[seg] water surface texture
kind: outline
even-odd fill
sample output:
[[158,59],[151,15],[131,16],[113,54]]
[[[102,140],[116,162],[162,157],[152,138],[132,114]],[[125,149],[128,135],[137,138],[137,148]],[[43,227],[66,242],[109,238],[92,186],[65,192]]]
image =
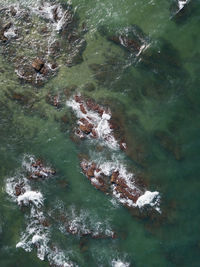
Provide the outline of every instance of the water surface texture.
[[79,266],[149,267],[200,266],[199,218],[200,198],[199,194],[200,108],[199,78],[200,68],[200,0],[181,1],[175,0],[70,0],[45,1],[35,0],[0,0],[0,204],[0,267],[19,267],[52,266],[56,267]]

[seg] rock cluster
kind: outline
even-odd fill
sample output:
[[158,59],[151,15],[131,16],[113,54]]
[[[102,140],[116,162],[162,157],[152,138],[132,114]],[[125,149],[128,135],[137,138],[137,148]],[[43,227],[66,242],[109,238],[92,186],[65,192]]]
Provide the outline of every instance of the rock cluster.
[[117,127],[113,122],[111,113],[109,109],[101,106],[91,99],[85,99],[79,95],[75,95],[73,99],[67,102],[68,106],[72,107],[78,118],[77,122],[78,126],[75,131],[77,136],[78,136],[82,139],[87,138],[91,138],[100,141],[105,145],[113,149],[117,149],[121,148],[122,150],[126,149],[126,143],[119,139],[119,144],[115,136],[115,132],[112,130]]
[[59,58],[59,63],[66,64],[70,67],[83,61],[82,54],[86,46],[86,42],[83,37],[84,32],[79,31],[78,18],[74,14],[70,5],[63,6],[60,4],[55,2],[51,3],[45,2],[46,3],[41,2],[29,7],[17,6],[6,7],[1,9],[0,16],[3,26],[0,26],[0,41],[3,45],[2,53],[8,60],[14,64],[16,75],[23,81],[39,86],[43,85],[47,79],[55,75],[58,69],[57,60]]
[[105,193],[113,194],[114,195],[121,200],[121,202],[130,207],[134,205],[138,199],[144,192],[144,190],[142,190],[136,187],[137,186],[130,185],[130,180],[127,179],[126,175],[125,173],[123,178],[123,175],[119,169],[111,169],[110,173],[108,174],[99,166],[95,163],[93,162],[89,162],[86,160],[82,160],[81,164],[81,168],[83,172],[90,181],[93,186],[97,189]]
[[30,171],[29,178],[32,179],[45,178],[49,178],[51,176],[56,174],[56,171],[53,169],[49,167],[46,167],[40,159],[37,159],[32,162],[30,167],[29,170]]
[[[141,202],[146,206],[153,207],[159,212],[159,201],[152,203],[153,197],[146,200],[145,191],[146,193],[145,184],[140,182],[140,177],[128,172],[126,166],[120,161],[108,161],[104,160],[104,163],[96,162],[93,160],[89,161],[87,156],[80,155],[80,163],[82,171],[89,180],[92,185],[97,189],[107,194],[110,194],[116,198],[122,204],[130,208],[142,207],[140,199],[141,200],[143,196],[145,200]],[[115,131],[119,129],[116,120],[112,120],[111,112],[108,108],[104,108],[90,99],[86,100],[80,95],[75,95],[73,99],[67,101],[67,105],[71,107],[76,114],[78,127],[75,132],[81,139],[90,138],[97,140],[100,146],[107,146],[113,151],[119,150],[119,149],[127,151],[127,145],[123,138],[118,141],[115,137]],[[150,196],[158,196],[158,192],[150,192]],[[117,137],[121,136],[118,132]]]

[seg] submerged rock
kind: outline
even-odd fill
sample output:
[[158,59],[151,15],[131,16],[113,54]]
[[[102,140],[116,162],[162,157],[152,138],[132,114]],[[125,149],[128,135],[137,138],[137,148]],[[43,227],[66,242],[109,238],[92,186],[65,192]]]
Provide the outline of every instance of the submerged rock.
[[171,135],[166,132],[162,131],[156,131],[155,133],[155,137],[159,140],[160,144],[168,151],[172,153],[176,160],[181,160],[182,158],[181,148],[180,144],[177,143]]
[[145,48],[146,47],[148,43],[148,39],[147,37],[140,28],[136,25],[133,25],[119,30],[114,34],[110,33],[106,30],[101,28],[100,31],[104,36],[105,34],[108,40],[113,42],[118,45],[122,46],[124,48],[128,51],[136,55],[140,54]]
[[198,12],[195,5],[197,4],[196,1],[192,0],[174,0],[170,7],[170,11],[171,11],[173,21],[178,24],[181,23],[185,23],[188,19],[189,18],[195,14],[195,12]]

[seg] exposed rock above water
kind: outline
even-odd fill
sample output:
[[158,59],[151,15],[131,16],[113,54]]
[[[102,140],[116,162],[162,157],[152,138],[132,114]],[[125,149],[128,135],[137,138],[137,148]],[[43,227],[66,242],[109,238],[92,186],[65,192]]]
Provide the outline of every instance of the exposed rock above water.
[[79,29],[78,18],[74,14],[70,5],[63,6],[60,4],[55,2],[51,3],[46,2],[28,7],[18,6],[5,7],[0,13],[0,19],[3,25],[0,29],[0,40],[3,44],[3,48],[2,52],[9,62],[14,63],[16,73],[21,80],[28,82],[34,85],[43,85],[47,79],[55,75],[58,69],[57,59],[64,64],[71,66],[78,64],[83,61],[82,54],[86,46],[86,44],[82,33]]
[[118,142],[115,138],[111,123],[111,113],[109,109],[103,107],[96,103],[91,99],[85,100],[81,95],[75,95],[73,99],[67,101],[67,105],[72,108],[77,117],[77,122],[78,126],[75,131],[76,135],[82,139],[86,138],[90,138],[94,139],[98,141],[102,141],[102,144],[111,148],[115,150],[120,148]]
[[129,208],[142,208],[147,206],[151,207],[160,212],[159,205],[160,197],[158,192],[153,192],[147,191],[136,184],[136,180],[133,174],[129,173],[126,169],[126,167],[115,162],[106,162],[102,164],[97,164],[94,162],[88,162],[87,160],[83,159],[81,163],[81,167],[83,172],[90,181],[93,186],[97,189],[107,194],[111,194],[120,202],[124,205]]

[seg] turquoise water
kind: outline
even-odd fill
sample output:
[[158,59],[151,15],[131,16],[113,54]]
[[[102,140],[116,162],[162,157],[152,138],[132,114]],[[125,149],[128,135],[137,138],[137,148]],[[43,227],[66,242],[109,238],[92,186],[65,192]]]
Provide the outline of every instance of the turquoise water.
[[[32,247],[32,251],[28,252],[16,246],[29,223],[29,208],[20,208],[6,192],[6,184],[9,177],[20,176],[23,171],[22,162],[25,154],[44,159],[46,163],[56,169],[56,175],[49,180],[32,182],[31,186],[44,194],[44,206],[43,211],[50,223],[50,246],[59,248],[71,262],[80,266],[116,266],[113,261],[121,261],[126,266],[199,266],[199,200],[199,113],[200,95],[198,91],[199,85],[199,62],[200,52],[199,23],[200,1],[191,1],[182,16],[174,16],[171,6],[175,1],[119,0],[111,1],[71,0],[72,8],[77,17],[79,31],[85,23],[87,31],[84,35],[87,45],[82,55],[83,61],[69,68],[66,63],[66,52],[64,48],[57,61],[59,68],[56,74],[40,86],[22,82],[15,73],[15,63],[16,55],[27,56],[36,53],[21,41],[25,48],[15,47],[15,40],[13,44],[14,55],[1,44],[0,69],[0,183],[1,187],[0,224],[0,265],[4,267],[29,266],[50,266],[46,255],[44,262],[37,258],[36,248]],[[114,117],[119,121],[127,143],[127,153],[120,152],[119,155],[132,171],[141,173],[148,190],[161,192],[161,214],[141,216],[123,206],[111,197],[95,189],[81,171],[79,158],[80,154],[86,154],[97,159],[101,154],[98,147],[88,141],[78,142],[73,141],[74,116],[66,102],[74,92],[79,92],[110,108]],[[148,41],[149,46],[137,57],[122,47],[109,40],[110,36],[133,25],[139,26]],[[69,220],[80,218],[82,224],[93,230],[100,223],[102,231],[109,229],[116,233],[117,239],[106,238],[96,239],[87,236],[73,235],[62,229],[62,217],[67,215]],[[48,103],[47,93],[59,94],[62,106],[58,109]],[[0,1],[0,7],[18,2],[24,7],[26,1]],[[41,37],[32,30],[28,36],[30,43]],[[40,24],[40,19],[35,14],[33,28]],[[40,1],[28,1],[29,6],[40,5]],[[110,157],[111,151],[107,148],[102,154]],[[21,94],[24,98],[19,98],[14,94]],[[66,4],[67,1],[59,1]]]

